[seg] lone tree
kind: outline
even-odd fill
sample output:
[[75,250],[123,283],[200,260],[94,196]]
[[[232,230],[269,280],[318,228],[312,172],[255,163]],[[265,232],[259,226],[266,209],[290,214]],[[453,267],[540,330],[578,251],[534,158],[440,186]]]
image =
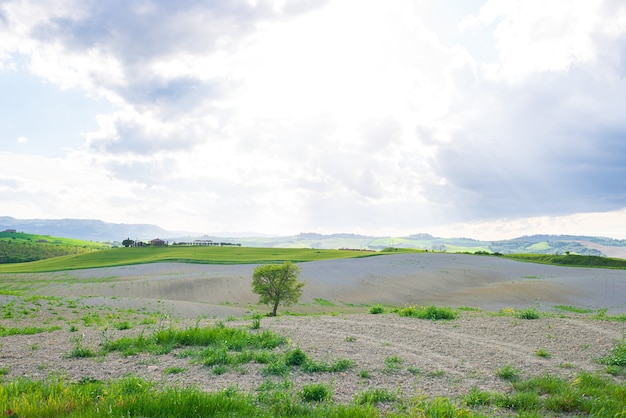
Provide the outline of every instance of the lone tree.
[[259,303],[268,304],[273,304],[273,310],[270,316],[276,316],[277,310],[279,303],[289,305],[297,302],[302,293],[303,283],[297,280],[298,276],[301,271],[299,267],[290,262],[286,262],[282,264],[262,265],[255,268],[253,275],[252,288],[253,292],[259,294]]
[[135,242],[129,238],[126,239],[122,241],[122,245],[125,247],[129,247],[133,245]]

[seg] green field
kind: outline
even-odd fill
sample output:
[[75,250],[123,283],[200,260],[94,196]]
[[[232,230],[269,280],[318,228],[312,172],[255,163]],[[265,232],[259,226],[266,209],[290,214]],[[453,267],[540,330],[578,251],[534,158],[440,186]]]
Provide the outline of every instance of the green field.
[[219,264],[251,264],[274,263],[286,261],[303,262],[328,259],[365,257],[382,254],[382,252],[370,252],[351,250],[330,250],[283,248],[229,247],[208,247],[198,246],[180,247],[170,246],[168,247],[144,247],[118,248],[102,251],[96,251],[84,254],[59,257],[26,263],[0,265],[0,273],[45,272],[117,266],[161,262],[177,262]]
[[568,255],[531,254],[508,254],[503,256],[509,259],[536,263],[576,267],[603,268],[626,269],[626,260],[623,259],[597,256],[572,254]]
[[62,256],[73,254],[74,255],[86,253],[94,251],[107,249],[112,246],[103,243],[86,241],[74,239],[16,232],[8,232],[4,231],[0,233],[0,264],[28,262]]

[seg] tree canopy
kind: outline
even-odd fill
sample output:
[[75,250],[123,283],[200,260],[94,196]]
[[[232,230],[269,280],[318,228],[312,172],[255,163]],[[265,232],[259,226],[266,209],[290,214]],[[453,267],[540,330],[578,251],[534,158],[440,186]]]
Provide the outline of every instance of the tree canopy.
[[281,303],[289,305],[297,302],[301,295],[304,283],[298,281],[298,276],[301,271],[298,266],[290,262],[286,262],[283,264],[275,264],[261,265],[255,268],[253,275],[252,288],[253,292],[259,295],[259,303],[268,304],[273,305],[272,316],[276,316],[278,305]]

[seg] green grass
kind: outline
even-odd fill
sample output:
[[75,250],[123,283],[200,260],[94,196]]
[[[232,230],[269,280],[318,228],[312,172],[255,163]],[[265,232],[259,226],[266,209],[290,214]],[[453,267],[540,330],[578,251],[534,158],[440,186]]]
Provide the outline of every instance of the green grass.
[[0,265],[0,273],[46,272],[140,264],[162,262],[179,262],[217,264],[253,264],[274,263],[286,261],[299,262],[343,258],[357,258],[378,255],[382,253],[347,250],[333,250],[243,247],[178,247],[171,246],[167,247],[150,247],[120,248],[103,251],[97,251],[84,254],[59,257],[27,263],[9,264]]
[[530,307],[525,310],[520,311],[515,314],[516,317],[522,319],[527,319],[529,320],[538,319],[542,316],[541,315],[535,308],[531,307]]
[[554,308],[557,309],[568,312],[585,314],[588,313],[592,313],[595,312],[591,309],[579,308],[574,306],[568,305],[555,305]]
[[432,305],[427,307],[423,306],[409,306],[402,308],[395,309],[399,316],[433,320],[449,320],[456,319],[459,314],[457,311],[449,307],[439,307]]
[[398,400],[398,394],[383,388],[377,388],[364,391],[358,393],[355,399],[356,404],[361,405],[371,405],[381,403],[388,403],[393,402]]
[[369,313],[372,314],[383,314],[385,311],[383,306],[379,304],[377,304],[375,305],[370,307],[369,309]]
[[[457,401],[441,397],[427,398],[421,396],[406,398],[400,393],[380,388],[370,388],[356,394],[353,400],[343,404],[332,402],[333,389],[329,383],[310,383],[297,390],[289,380],[266,380],[256,391],[248,392],[232,387],[210,392],[194,387],[180,387],[158,386],[154,383],[132,376],[104,382],[89,378],[67,383],[62,377],[52,376],[42,380],[20,378],[0,383],[0,411],[7,416],[28,417],[140,417],[219,416],[242,417],[348,417],[365,418],[392,417],[486,417],[497,411],[497,416],[597,416],[608,417],[621,416],[626,409],[626,384],[596,374],[582,373],[570,380],[549,375],[533,377],[515,382],[505,392],[483,391],[475,387]],[[170,373],[177,373],[183,370],[175,369]]]
[[563,416],[594,416],[611,417],[622,416],[626,408],[626,386],[623,382],[618,383],[602,376],[588,373],[581,373],[576,378],[569,380],[548,375],[533,377],[525,380],[512,383],[513,390],[506,393],[483,391],[475,388],[463,397],[463,402],[469,407],[496,407],[508,416],[507,411],[514,412],[522,416]]
[[508,364],[501,368],[496,371],[496,376],[504,380],[509,381],[518,381],[520,377],[520,370]]
[[314,384],[304,385],[300,393],[302,400],[308,402],[318,402],[327,401],[331,399],[333,392],[331,388],[327,385],[322,383],[316,383]]
[[110,248],[109,244],[98,243],[74,239],[31,234],[0,232],[0,264],[7,263],[17,263],[28,262],[73,254],[80,254],[100,250],[105,250]]
[[30,335],[42,333],[46,332],[50,332],[62,329],[60,326],[54,326],[46,328],[42,327],[29,327],[15,328],[17,327],[6,328],[0,325],[0,337],[3,337],[15,335]]
[[544,264],[560,265],[564,266],[579,267],[626,269],[626,259],[574,254],[566,255],[534,254],[508,254],[503,256],[503,257],[514,260]]
[[626,340],[619,343],[612,349],[611,354],[599,359],[599,362],[608,366],[626,367]]

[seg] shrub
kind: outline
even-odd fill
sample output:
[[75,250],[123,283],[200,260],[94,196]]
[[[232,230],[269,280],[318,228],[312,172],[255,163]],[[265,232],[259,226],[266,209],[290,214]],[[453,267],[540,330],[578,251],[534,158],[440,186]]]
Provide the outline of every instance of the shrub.
[[371,307],[370,306],[369,313],[372,314],[380,314],[384,313],[384,309],[382,305],[378,304]]
[[536,308],[531,307],[527,309],[517,313],[516,317],[522,319],[527,319],[531,320],[540,318],[541,314],[534,309]]

